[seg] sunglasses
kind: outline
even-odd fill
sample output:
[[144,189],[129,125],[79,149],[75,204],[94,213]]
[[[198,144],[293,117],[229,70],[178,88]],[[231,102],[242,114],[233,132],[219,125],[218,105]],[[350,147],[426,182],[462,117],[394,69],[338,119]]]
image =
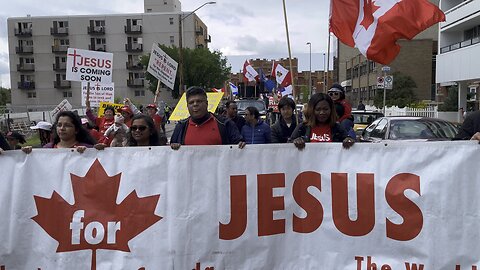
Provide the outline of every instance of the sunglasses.
[[132,126],[129,128],[133,131],[139,130],[140,131],[145,131],[147,128],[147,126]]
[[328,95],[331,96],[336,96],[340,95],[340,92],[329,92]]

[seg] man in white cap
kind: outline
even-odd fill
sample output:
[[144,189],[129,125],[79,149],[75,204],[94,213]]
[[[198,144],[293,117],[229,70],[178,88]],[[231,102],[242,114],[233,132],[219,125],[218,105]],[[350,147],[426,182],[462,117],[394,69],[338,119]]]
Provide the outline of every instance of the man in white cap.
[[51,134],[52,124],[48,122],[44,121],[40,121],[34,126],[29,127],[33,130],[38,130],[38,132],[41,144],[39,147],[43,147],[46,144],[50,142],[51,138]]

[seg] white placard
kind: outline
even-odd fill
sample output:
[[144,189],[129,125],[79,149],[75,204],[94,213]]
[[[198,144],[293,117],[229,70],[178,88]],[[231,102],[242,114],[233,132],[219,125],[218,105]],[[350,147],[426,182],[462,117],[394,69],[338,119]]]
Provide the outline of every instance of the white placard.
[[[114,103],[114,83],[106,83],[102,84],[98,83],[90,83],[90,94],[89,98],[91,107],[99,107],[100,102],[105,102]],[[87,94],[87,83],[83,81],[81,85],[82,93],[82,106],[86,106],[85,102]]]
[[51,113],[52,120],[53,119],[55,119],[57,114],[63,111],[68,111],[72,109],[73,108],[71,104],[70,104],[68,100],[64,99],[63,101],[59,103],[56,107]]
[[174,87],[178,63],[174,61],[171,57],[162,50],[155,44],[153,44],[149,62],[148,65],[147,71],[152,75],[158,79],[164,84],[171,89],[175,88]]
[[66,79],[70,81],[95,82],[104,83],[112,83],[113,59],[113,53],[98,52],[73,48],[68,48],[67,61]]

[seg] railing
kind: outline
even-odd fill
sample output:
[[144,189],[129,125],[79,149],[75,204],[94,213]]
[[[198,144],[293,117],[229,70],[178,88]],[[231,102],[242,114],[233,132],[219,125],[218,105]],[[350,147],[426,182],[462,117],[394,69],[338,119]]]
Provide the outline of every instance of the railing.
[[15,28],[15,36],[22,37],[31,37],[32,35],[32,31],[31,27],[30,29],[24,29],[20,30],[17,28]]
[[130,70],[141,70],[143,69],[143,65],[139,62],[128,61],[127,63],[126,61],[126,68]]
[[385,114],[387,116],[408,116],[425,117],[438,118],[438,107],[436,106],[432,106],[424,108],[411,108],[407,107],[401,108],[395,106],[393,107],[386,107]]
[[470,46],[476,44],[480,42],[480,35],[479,37],[475,37],[471,39],[466,40],[449,45],[444,47],[440,48],[440,53],[444,53],[448,52],[462,48]]
[[31,63],[25,63],[23,64],[17,64],[17,71],[34,71],[35,69],[35,65]]
[[136,79],[131,79],[127,80],[127,86],[130,87],[138,88],[139,87],[143,87],[144,85],[144,79],[142,78],[138,78]]
[[96,26],[92,27],[89,27],[87,28],[88,32],[88,34],[95,35],[101,35],[105,34],[105,27],[103,26]]
[[16,53],[21,54],[32,54],[33,52],[33,46],[18,46],[20,47],[16,47]]
[[94,45],[89,45],[89,50],[97,51],[101,51],[105,52],[106,50],[106,45],[104,44],[96,44]]
[[66,70],[66,63],[61,62],[57,64],[55,62],[53,65],[53,70],[59,71]]
[[55,53],[66,53],[68,51],[68,47],[70,46],[67,45],[53,45],[52,48],[52,52]]
[[71,82],[69,81],[59,80],[55,80],[54,83],[54,88],[61,89],[71,88]]
[[125,50],[128,52],[139,52],[143,51],[143,44],[133,43],[129,43],[131,44],[125,44]]
[[129,34],[142,33],[142,26],[140,25],[128,25],[124,27],[125,29],[125,33]]
[[68,35],[68,27],[64,27],[58,28],[52,27],[50,28],[51,32],[51,35],[58,36],[63,36]]
[[35,89],[35,82],[24,81],[22,82],[18,82],[17,87],[18,85],[18,89],[22,89],[27,90]]

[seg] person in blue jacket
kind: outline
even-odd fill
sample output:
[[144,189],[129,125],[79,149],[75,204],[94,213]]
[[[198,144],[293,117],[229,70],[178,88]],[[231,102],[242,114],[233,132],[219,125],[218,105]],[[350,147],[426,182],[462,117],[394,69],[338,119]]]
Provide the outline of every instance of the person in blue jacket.
[[270,126],[260,119],[260,113],[256,107],[247,107],[245,111],[245,116],[246,124],[242,128],[241,133],[247,144],[264,144],[271,143],[271,131]]

